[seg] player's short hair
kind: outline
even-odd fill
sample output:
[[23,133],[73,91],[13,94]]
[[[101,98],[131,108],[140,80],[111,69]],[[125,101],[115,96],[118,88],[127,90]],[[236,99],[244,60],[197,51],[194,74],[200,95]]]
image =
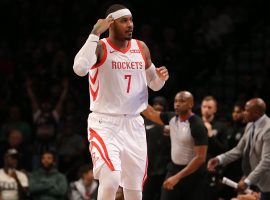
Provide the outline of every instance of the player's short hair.
[[114,4],[110,6],[107,10],[105,16],[106,17],[110,14],[121,9],[125,9],[127,7],[121,4]]

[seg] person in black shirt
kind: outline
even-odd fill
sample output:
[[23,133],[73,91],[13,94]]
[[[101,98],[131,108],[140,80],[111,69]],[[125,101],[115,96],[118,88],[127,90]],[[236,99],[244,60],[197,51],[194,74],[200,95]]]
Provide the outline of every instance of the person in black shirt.
[[[244,105],[240,103],[237,102],[233,107],[232,114],[231,113],[232,119],[231,126],[230,126],[226,132],[227,132],[227,136],[229,149],[231,149],[235,147],[243,136],[246,124],[244,121]],[[224,168],[224,176],[234,181],[239,181],[243,173],[241,167],[242,159],[240,159],[236,161],[232,163],[231,163]],[[225,200],[229,200],[233,197],[237,196],[237,191],[233,188],[226,186],[224,186],[221,191],[221,197],[225,199]]]
[[[160,190],[156,188],[161,188],[164,179],[166,174],[166,167],[170,159],[170,138],[164,134],[166,128],[164,125],[160,125],[149,120],[145,119],[146,134],[147,140],[147,144],[148,166],[147,175],[148,177],[145,183],[143,191],[143,200],[160,200]],[[166,112],[168,106],[167,101],[164,97],[160,96],[156,96],[152,101],[152,105],[155,110],[162,112]]]
[[[217,117],[217,113],[218,109],[217,100],[212,96],[205,96],[202,101],[201,106],[201,113],[203,121],[208,131],[208,142],[207,161],[214,156],[224,152],[228,149],[228,142],[226,132],[226,125]],[[223,169],[219,168],[214,172],[207,172],[206,194],[206,200],[218,200],[223,186],[221,183],[221,179],[223,175]]]

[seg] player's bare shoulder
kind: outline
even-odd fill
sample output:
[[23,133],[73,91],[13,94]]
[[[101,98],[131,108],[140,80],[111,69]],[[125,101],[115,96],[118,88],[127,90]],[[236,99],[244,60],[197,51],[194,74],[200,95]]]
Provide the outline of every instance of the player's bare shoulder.
[[141,47],[142,47],[143,52],[146,56],[147,57],[151,56],[150,55],[150,52],[148,47],[145,42],[144,42],[140,40],[137,41],[139,42]]
[[101,41],[100,40],[97,44],[96,52],[97,60],[97,61],[101,61],[100,60],[103,56],[104,55],[104,51],[105,51]]
[[144,42],[140,40],[137,41],[139,42],[143,52],[142,51],[142,55],[143,53],[146,59],[146,69],[150,67],[152,62],[151,60],[151,56],[150,51],[148,47],[145,42]]
[[102,53],[103,53],[104,49],[101,41],[100,40],[97,44],[96,52],[97,56]]

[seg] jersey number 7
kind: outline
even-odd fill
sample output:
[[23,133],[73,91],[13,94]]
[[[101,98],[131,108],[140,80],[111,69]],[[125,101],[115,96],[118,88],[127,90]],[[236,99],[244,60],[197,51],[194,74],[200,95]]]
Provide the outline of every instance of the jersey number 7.
[[128,81],[127,89],[126,92],[129,93],[130,89],[131,79],[131,75],[125,75],[125,77],[124,75],[125,79],[129,80]]

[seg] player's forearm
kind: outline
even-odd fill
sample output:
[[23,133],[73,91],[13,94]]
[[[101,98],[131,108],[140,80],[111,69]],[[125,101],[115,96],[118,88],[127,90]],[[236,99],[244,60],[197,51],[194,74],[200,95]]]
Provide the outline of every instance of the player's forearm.
[[99,36],[98,36],[94,34],[90,34],[90,35],[87,40],[83,46],[80,50],[75,57],[74,62],[73,69],[76,74],[80,76],[85,76],[88,72],[90,67],[94,65],[97,59],[96,56],[96,50],[99,39]]
[[160,118],[160,112],[155,110],[154,109],[152,106],[148,105],[146,109],[146,110],[143,111],[142,114],[145,118],[155,123],[162,125],[164,125],[164,124]]

